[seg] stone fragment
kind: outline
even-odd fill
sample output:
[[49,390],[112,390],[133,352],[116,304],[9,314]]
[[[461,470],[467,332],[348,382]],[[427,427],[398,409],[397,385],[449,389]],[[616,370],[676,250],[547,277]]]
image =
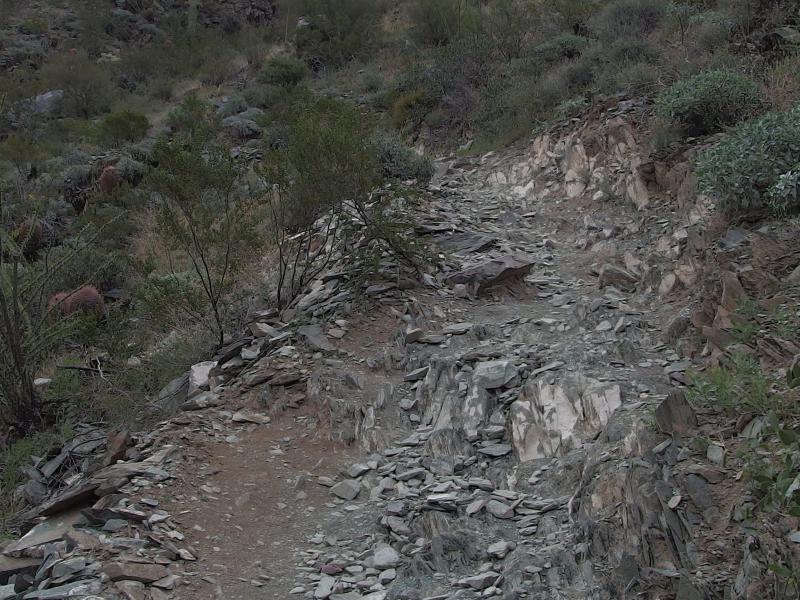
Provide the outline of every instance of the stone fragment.
[[209,379],[210,371],[217,365],[217,361],[206,361],[195,364],[190,368],[188,396],[190,398],[204,391],[209,390]]
[[157,581],[166,577],[170,574],[166,567],[162,565],[153,563],[113,562],[105,565],[104,570],[105,574],[113,581],[127,580],[136,581],[148,584]]
[[340,482],[331,487],[331,493],[342,499],[349,501],[354,499],[359,495],[361,488],[360,482],[354,479],[349,479]]
[[218,406],[222,404],[221,398],[214,392],[207,391],[199,393],[182,404],[180,408],[184,411],[193,411],[202,410]]
[[384,544],[377,546],[372,558],[372,562],[374,569],[383,570],[395,568],[400,565],[400,555],[391,546]]
[[518,400],[512,403],[509,414],[514,448],[522,461],[559,456],[574,448],[581,446],[586,436],[592,436],[601,430],[611,416],[622,404],[621,390],[618,385],[602,382],[588,378],[575,377],[558,384],[550,384],[544,379],[529,382],[523,388]]
[[330,597],[336,585],[336,579],[328,575],[323,575],[320,579],[313,593],[313,597],[318,600],[324,600]]
[[473,328],[473,323],[467,322],[463,322],[461,323],[452,324],[446,325],[443,329],[443,333],[453,335],[462,335],[467,333]]
[[236,412],[232,415],[231,420],[236,423],[268,424],[272,421],[269,416],[245,410],[241,410]]
[[484,389],[494,389],[502,387],[510,382],[517,376],[518,372],[516,367],[512,361],[504,360],[497,360],[478,363],[475,367],[472,377],[475,384]]
[[428,372],[430,368],[429,366],[425,366],[408,373],[404,376],[404,381],[409,382],[413,382],[418,381],[424,379]]
[[684,435],[692,431],[697,425],[697,421],[695,413],[691,406],[686,399],[683,393],[676,391],[672,391],[669,395],[657,408],[655,414],[656,423],[662,432],[669,434],[675,434]]
[[448,284],[471,284],[477,291],[481,291],[508,280],[522,277],[530,272],[533,262],[525,256],[512,254],[508,254],[498,258],[493,258],[472,267],[467,268],[449,277]]
[[333,351],[337,348],[330,342],[320,326],[318,325],[308,325],[297,328],[297,333],[302,336],[311,348],[315,350],[328,352]]
[[366,464],[361,463],[357,463],[350,466],[347,470],[347,475],[352,479],[356,479],[362,476],[371,470],[372,470],[370,466]]
[[480,590],[485,590],[494,585],[494,584],[500,576],[500,574],[494,571],[487,571],[483,573],[463,579],[458,582],[460,586]]
[[479,453],[490,457],[497,458],[504,456],[511,453],[512,449],[511,445],[507,444],[493,444],[491,445],[482,447],[478,449]]
[[609,264],[603,264],[599,271],[598,283],[600,288],[611,286],[618,288],[622,290],[630,291],[634,289],[638,281],[638,277],[634,274],[622,268]]
[[511,519],[514,515],[514,509],[506,504],[497,500],[493,499],[486,504],[486,510],[498,519]]
[[512,542],[504,541],[499,541],[492,544],[488,547],[487,552],[491,557],[499,559],[503,559],[507,556],[510,551],[514,549],[514,545]]

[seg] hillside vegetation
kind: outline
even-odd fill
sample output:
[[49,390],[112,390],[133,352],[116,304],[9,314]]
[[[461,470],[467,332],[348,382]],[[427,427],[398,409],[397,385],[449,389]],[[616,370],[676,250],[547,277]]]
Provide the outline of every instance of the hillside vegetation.
[[795,0],[405,0],[260,0],[243,11],[237,2],[100,0],[47,2],[2,0],[0,32],[0,430],[6,450],[3,491],[14,486],[16,465],[83,419],[136,424],[162,415],[158,391],[193,364],[227,343],[226,333],[244,325],[254,311],[270,307],[286,309],[324,264],[324,253],[294,242],[327,218],[330,230],[346,215],[357,214],[364,230],[318,240],[353,250],[356,279],[374,271],[383,254],[392,253],[417,270],[429,258],[404,235],[410,227],[395,210],[433,176],[432,155],[446,152],[481,153],[587,114],[610,99],[636,101],[647,107],[654,153],[670,154],[697,142],[719,142],[697,158],[700,185],[731,217],[752,219],[793,214],[800,204],[800,8]]

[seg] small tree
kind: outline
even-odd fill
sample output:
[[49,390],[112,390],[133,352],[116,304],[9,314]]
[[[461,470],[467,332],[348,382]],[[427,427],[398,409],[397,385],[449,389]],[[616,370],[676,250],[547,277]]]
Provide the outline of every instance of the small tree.
[[305,287],[328,267],[337,252],[345,253],[356,268],[362,264],[360,250],[373,246],[394,254],[408,264],[415,264],[418,252],[405,237],[405,223],[391,212],[391,197],[378,197],[373,193],[383,179],[382,170],[361,115],[353,108],[341,102],[329,100],[304,100],[296,103],[289,117],[288,148],[273,152],[262,174],[271,184],[268,204],[274,245],[278,255],[278,274],[277,299],[280,306],[288,306]]
[[[177,304],[183,312],[212,330],[221,346],[230,306],[228,296],[235,283],[235,277],[246,267],[263,240],[259,224],[260,195],[246,193],[240,182],[241,167],[231,156],[230,148],[208,135],[211,129],[200,127],[192,135],[179,137],[173,141],[159,140],[154,151],[154,159],[158,165],[149,176],[149,186],[156,194],[156,229],[168,250],[168,277],[153,279],[154,286],[163,281],[165,298]],[[198,293],[204,300],[204,306],[196,302]],[[187,285],[186,269],[192,274]]]

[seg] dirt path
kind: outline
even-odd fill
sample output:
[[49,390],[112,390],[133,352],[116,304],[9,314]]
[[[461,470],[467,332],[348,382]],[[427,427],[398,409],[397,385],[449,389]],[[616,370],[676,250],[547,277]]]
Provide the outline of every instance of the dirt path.
[[[429,286],[407,291],[401,301],[379,303],[368,315],[353,319],[348,335],[340,341],[336,369],[343,374],[358,374],[359,384],[351,392],[365,407],[373,404],[376,391],[388,384],[391,402],[407,407],[402,411],[382,405],[372,426],[382,443],[370,445],[380,451],[416,434],[425,439],[438,428],[429,408],[411,405],[421,383],[364,366],[400,348],[407,370],[437,361],[459,361],[471,353],[493,357],[511,356],[530,375],[554,381],[575,376],[621,387],[630,410],[643,412],[665,392],[663,369],[674,358],[657,339],[661,315],[672,309],[667,304],[648,304],[620,289],[600,290],[589,268],[603,263],[607,254],[633,250],[647,237],[648,220],[613,202],[591,210],[581,200],[547,199],[521,193],[492,173],[512,167],[524,157],[508,155],[453,167],[431,185],[432,195],[419,216],[424,236],[450,254],[451,269],[464,269],[489,257],[515,253],[529,257],[533,265],[528,276],[475,298]],[[175,591],[175,598],[282,598],[291,593],[329,597],[320,587],[338,575],[335,598],[382,598],[395,577],[398,590],[417,584],[430,594],[447,588],[447,577],[413,574],[406,579],[371,566],[368,550],[387,535],[379,525],[383,494],[363,491],[354,502],[336,499],[319,479],[341,480],[350,464],[367,461],[366,425],[361,422],[362,444],[346,445],[330,442],[326,411],[309,403],[299,410],[289,410],[268,425],[244,427],[219,421],[201,443],[192,445],[178,486],[170,487],[166,507],[175,517],[200,559],[187,567],[186,584]],[[497,485],[520,478],[512,461],[478,462],[480,472]],[[434,336],[429,343],[396,343],[411,324]],[[429,523],[416,529],[421,549],[436,534],[436,525]],[[380,471],[395,477],[398,469],[383,455],[371,455]],[[424,483],[413,479],[399,496],[416,497],[413,486],[436,487],[428,471]],[[422,465],[431,470],[430,445],[404,466]],[[518,536],[502,523],[482,526],[507,540]],[[572,485],[559,486],[557,481],[539,488],[543,496],[562,494]],[[570,539],[564,524],[555,521],[545,541],[560,531],[562,546]],[[400,525],[387,541],[415,540]],[[586,468],[586,455],[577,453],[572,478]],[[507,427],[498,407],[487,421]],[[506,408],[517,392],[513,388],[499,396]],[[348,589],[377,595],[337,595]],[[462,577],[474,568],[461,563]],[[545,470],[552,461],[538,462]],[[660,227],[651,216],[650,226]]]

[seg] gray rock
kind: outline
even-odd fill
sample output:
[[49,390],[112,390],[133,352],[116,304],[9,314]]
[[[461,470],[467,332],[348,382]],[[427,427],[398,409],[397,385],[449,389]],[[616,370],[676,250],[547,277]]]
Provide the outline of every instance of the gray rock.
[[318,600],[324,600],[330,597],[336,585],[336,580],[332,577],[324,574],[319,581],[313,593],[313,597]]
[[371,467],[365,464],[361,463],[357,463],[350,466],[347,470],[347,475],[352,479],[356,479],[362,476],[371,470]]
[[404,376],[404,381],[409,382],[413,382],[421,380],[426,376],[430,368],[429,366],[425,366],[408,373]]
[[401,563],[400,555],[391,546],[383,544],[378,546],[377,547],[372,558],[372,564],[375,569],[383,570],[395,568]]
[[472,267],[467,268],[451,276],[447,280],[449,284],[470,284],[478,291],[483,290],[512,279],[518,279],[529,273],[533,263],[528,257],[516,254],[510,254],[497,258],[493,258]]
[[707,451],[707,457],[709,461],[713,463],[721,466],[725,466],[725,449],[721,446],[717,444],[709,444]]
[[486,510],[498,519],[511,519],[514,515],[514,509],[504,503],[494,499],[491,499],[486,505]]
[[209,391],[199,393],[199,394],[189,399],[181,405],[181,410],[186,411],[193,411],[202,410],[213,407],[219,406],[223,403],[216,393]]
[[599,271],[599,277],[598,281],[600,288],[611,286],[616,287],[622,290],[630,290],[634,289],[639,278],[634,274],[624,269],[608,264],[604,264]]
[[695,413],[693,409],[686,399],[682,392],[674,391],[657,407],[655,414],[656,423],[662,432],[669,434],[675,434],[684,435],[690,433],[697,425],[697,421]]
[[463,587],[467,587],[478,590],[484,590],[494,585],[494,584],[500,576],[500,574],[494,571],[488,571],[477,575],[460,580],[458,581],[459,585]]
[[505,558],[511,550],[513,550],[515,546],[512,542],[504,541],[500,541],[490,545],[487,550],[487,552],[490,556],[494,558],[501,559]]
[[102,530],[108,532],[117,532],[127,528],[128,524],[127,520],[121,519],[108,519],[103,526]]
[[460,323],[446,325],[443,329],[443,333],[453,335],[462,335],[467,333],[473,328],[473,323],[469,322],[464,322]]
[[516,377],[518,373],[517,369],[511,361],[505,360],[482,362],[477,364],[473,373],[473,382],[478,386],[484,389],[494,389],[502,387],[507,384]]
[[478,449],[478,452],[487,456],[498,458],[507,455],[511,453],[512,449],[511,445],[507,444],[493,444]]
[[361,490],[361,485],[359,481],[353,479],[349,479],[338,483],[331,488],[331,492],[339,498],[350,501],[355,499],[359,494]]
[[327,338],[319,325],[310,325],[306,326],[298,327],[297,331],[306,341],[312,349],[322,351],[334,351],[336,348]]

